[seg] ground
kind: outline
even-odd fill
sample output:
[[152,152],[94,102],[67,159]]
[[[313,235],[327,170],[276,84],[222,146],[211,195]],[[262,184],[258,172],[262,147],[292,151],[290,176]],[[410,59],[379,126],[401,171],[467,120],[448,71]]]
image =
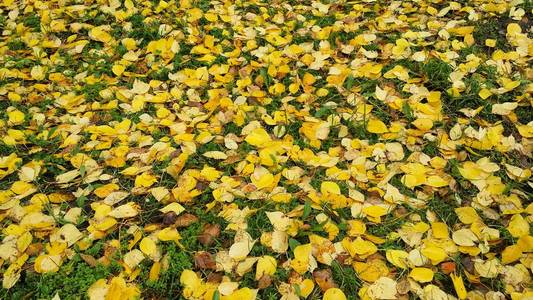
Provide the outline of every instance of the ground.
[[2,286],[0,299],[476,299],[528,299],[533,297],[533,203],[533,110],[531,1],[266,1],[150,0],[21,1],[1,0],[0,5],[0,267]]

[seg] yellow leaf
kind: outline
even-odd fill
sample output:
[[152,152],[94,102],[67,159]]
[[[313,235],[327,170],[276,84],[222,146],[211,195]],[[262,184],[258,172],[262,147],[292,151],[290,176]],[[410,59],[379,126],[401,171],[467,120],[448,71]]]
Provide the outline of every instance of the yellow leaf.
[[323,181],[321,184],[321,193],[324,194],[333,194],[340,195],[341,193],[340,187],[334,182],[328,181]]
[[516,261],[520,259],[522,255],[522,249],[517,245],[510,245],[505,248],[502,253],[502,261],[501,259],[502,264],[508,264]]
[[524,181],[530,178],[532,173],[530,169],[522,169],[518,167],[509,164],[505,164],[506,172],[508,176],[515,180],[520,181]]
[[121,277],[113,277],[109,285],[109,288],[106,294],[105,300],[124,299],[135,299],[139,297],[139,289],[135,286],[130,284],[126,284],[125,280]]
[[135,216],[139,214],[139,206],[137,203],[133,202],[129,202],[116,208],[111,211],[111,212],[107,215],[111,217],[120,219],[121,218],[130,218]]
[[455,243],[460,246],[475,246],[475,242],[479,241],[478,240],[477,236],[471,231],[473,230],[468,229],[464,228],[466,229],[461,229],[456,231],[452,233],[452,238]]
[[172,202],[159,210],[163,213],[173,212],[177,215],[181,214],[185,209],[182,205],[176,202]]
[[369,286],[368,291],[368,295],[373,299],[396,299],[397,287],[397,283],[395,280],[388,277],[382,277]]
[[151,258],[155,257],[157,252],[157,246],[153,239],[152,239],[148,237],[144,237],[139,244],[139,249],[146,255]]
[[15,109],[7,112],[8,118],[9,123],[13,125],[19,125],[23,123],[25,118],[25,117],[24,113],[20,111]]
[[407,260],[408,254],[406,251],[400,250],[392,249],[386,251],[386,257],[389,262],[395,266],[403,269],[407,269],[406,258]]
[[451,273],[450,276],[452,281],[457,295],[459,299],[464,300],[462,299],[466,299],[467,296],[467,292],[465,287],[463,281],[462,277],[460,275],[456,275],[453,273]]
[[167,227],[158,232],[157,235],[158,239],[162,241],[173,241],[177,243],[181,238],[181,236],[178,231],[174,228]]
[[436,265],[443,261],[443,260],[447,258],[447,254],[446,253],[442,248],[433,246],[428,246],[430,247],[424,247],[421,251],[421,253],[425,256],[430,259],[433,265]]
[[409,274],[409,278],[410,277],[417,281],[422,283],[431,282],[433,279],[434,272],[430,269],[421,267],[416,267],[418,268],[413,268]]
[[[494,39],[486,39],[485,41],[485,45],[488,47],[494,47],[496,46],[496,42],[498,42]],[[485,99],[487,98],[482,98]]]
[[105,198],[111,193],[115,191],[119,190],[119,186],[115,183],[111,183],[99,187],[94,190],[94,194],[100,198]]
[[263,276],[266,275],[273,275],[276,271],[277,266],[277,262],[275,258],[271,256],[264,256],[259,258],[257,262],[255,279],[258,280]]
[[420,130],[425,131],[426,131],[430,130],[433,126],[433,122],[431,119],[425,118],[419,118],[412,122],[412,124]]
[[484,100],[486,99],[492,95],[492,92],[490,90],[483,88],[485,89],[481,89],[478,94],[480,97],[481,98]]
[[145,94],[150,90],[150,86],[149,84],[144,82],[137,79],[136,79],[133,84],[132,90],[131,91],[136,94]]
[[519,24],[515,23],[509,23],[507,26],[507,34],[511,35],[515,35],[519,33],[521,33],[521,28]]
[[371,119],[368,121],[367,128],[367,129],[369,132],[379,134],[388,132],[387,126],[380,120],[378,119]]
[[125,266],[126,266],[131,270],[137,267],[137,265],[145,259],[145,256],[142,251],[141,251],[137,249],[134,249],[124,255],[123,259]]
[[102,26],[97,26],[99,27],[93,27],[89,32],[89,37],[94,40],[97,41],[108,44],[112,40],[112,36],[104,30]]
[[492,107],[492,112],[493,114],[504,115],[509,115],[512,111],[518,107],[518,103],[516,102],[506,102],[504,103],[493,104]]
[[151,281],[156,281],[158,280],[161,269],[161,265],[160,262],[154,262],[154,263],[151,268],[149,274],[149,278],[147,278]]
[[227,159],[228,156],[223,152],[219,151],[208,151],[204,153],[203,156],[214,159],[222,160]]
[[105,299],[105,295],[106,295],[109,288],[108,284],[107,284],[105,279],[100,279],[96,281],[87,289],[87,294],[90,300],[98,300]]
[[58,271],[62,263],[62,260],[61,255],[50,255],[44,254],[37,257],[34,264],[34,268],[37,273],[54,273]]
[[157,182],[157,178],[153,175],[147,172],[145,172],[135,177],[135,187],[149,187],[153,185],[153,184]]
[[386,264],[383,260],[379,259],[373,259],[367,262],[369,263],[355,261],[352,265],[358,276],[363,280],[369,282],[374,282],[383,276],[387,276],[389,274],[389,270]]
[[229,250],[229,256],[233,259],[239,261],[244,260],[252,249],[254,242],[248,241],[249,240],[245,240],[243,241],[237,242],[233,244],[232,245]]
[[250,178],[252,183],[256,186],[257,189],[261,189],[269,187],[273,185],[274,183],[274,175],[271,174],[266,168],[262,167],[256,167],[253,174],[252,174]]
[[459,219],[463,224],[467,224],[467,225],[471,224],[480,219],[480,218],[474,208],[470,207],[460,207],[455,209],[455,213],[456,213]]
[[436,175],[430,175],[432,176],[428,176],[428,177],[425,184],[434,187],[442,187],[450,185],[448,184],[450,183],[441,177]]
[[46,75],[46,68],[40,65],[37,65],[31,68],[30,74],[33,80],[41,80],[45,79]]
[[295,259],[291,260],[290,264],[293,269],[300,274],[304,274],[309,268],[310,256],[311,256],[312,246],[311,244],[306,244],[304,245],[299,245],[294,249],[294,253]]
[[434,237],[438,239],[444,239],[448,238],[448,228],[446,223],[442,222],[434,222],[430,225],[432,225],[432,232]]
[[322,299],[325,300],[345,300],[347,299],[343,291],[337,288],[329,288],[324,294]]
[[519,214],[515,214],[511,219],[509,223],[507,228],[511,235],[516,238],[521,238],[519,237],[527,235],[529,234],[530,226],[527,220],[526,220]]
[[304,279],[299,285],[300,291],[300,295],[305,298],[306,298],[310,295],[313,290],[315,285],[313,281],[309,279]]
[[116,64],[112,66],[112,71],[115,75],[120,76],[123,74],[126,68],[124,65]]
[[363,213],[369,216],[374,218],[378,218],[387,214],[387,210],[385,207],[378,205],[369,205],[371,206],[364,207],[362,211],[363,211]]
[[499,262],[495,257],[494,259],[483,261],[477,261],[474,263],[474,267],[477,273],[482,277],[489,278],[493,278],[497,276],[500,272],[501,267],[502,267]]
[[27,256],[29,255],[24,253],[12,263],[9,266],[4,272],[3,275],[3,282],[2,284],[4,289],[9,289],[14,286],[16,282],[20,279],[22,267],[27,260],[29,256]]
[[271,141],[271,139],[269,135],[266,131],[266,130],[260,127],[259,127],[250,132],[245,139],[245,141],[249,144],[253,146],[259,147],[259,148],[267,146]]

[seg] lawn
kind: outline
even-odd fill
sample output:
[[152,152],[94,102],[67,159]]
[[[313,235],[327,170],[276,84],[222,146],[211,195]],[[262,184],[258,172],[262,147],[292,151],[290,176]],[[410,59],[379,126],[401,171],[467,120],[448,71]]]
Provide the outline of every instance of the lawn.
[[267,0],[210,1],[206,0],[74,0],[26,1],[2,0],[0,8],[0,299],[200,299],[204,300],[299,299],[345,300],[350,299],[533,299],[533,81],[532,1],[528,0],[503,1]]

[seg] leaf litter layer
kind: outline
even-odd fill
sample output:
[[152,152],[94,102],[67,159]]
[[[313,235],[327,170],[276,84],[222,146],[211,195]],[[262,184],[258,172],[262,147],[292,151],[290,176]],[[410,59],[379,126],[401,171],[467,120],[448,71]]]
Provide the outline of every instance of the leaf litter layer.
[[1,299],[414,299],[528,299],[532,297],[533,240],[532,233],[533,210],[532,151],[533,146],[531,1],[208,1],[204,0],[106,1],[1,1],[0,6],[0,270],[2,277]]

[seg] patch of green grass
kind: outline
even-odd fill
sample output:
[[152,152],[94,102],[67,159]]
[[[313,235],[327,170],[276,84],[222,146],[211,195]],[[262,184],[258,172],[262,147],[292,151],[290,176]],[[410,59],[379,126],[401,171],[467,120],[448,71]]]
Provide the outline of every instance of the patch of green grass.
[[9,290],[2,289],[0,292],[0,298],[5,299],[51,299],[57,293],[61,299],[85,299],[87,289],[95,282],[99,279],[106,278],[111,275],[115,275],[119,273],[122,267],[118,263],[114,262],[109,266],[98,265],[94,267],[90,266],[82,260],[80,256],[76,254],[73,259],[62,265],[57,273],[38,274],[30,270],[26,271],[20,280],[19,284]]
[[144,17],[141,13],[137,13],[133,15],[128,19],[132,24],[132,30],[128,33],[128,37],[136,39],[141,40],[140,47],[144,47],[151,41],[160,39],[161,37],[159,33],[159,25],[156,21],[147,25],[144,21]]
[[41,26],[40,18],[38,14],[33,14],[29,16],[24,18],[23,20],[23,24],[26,26],[31,28],[36,31],[40,31],[40,24]]
[[331,265],[332,276],[334,280],[344,292],[351,291],[346,294],[347,298],[351,300],[353,299],[357,299],[356,291],[358,291],[362,286],[362,282],[359,278],[353,267],[349,266],[344,266],[340,264],[334,260]]
[[450,227],[459,222],[457,215],[455,212],[455,208],[457,208],[457,203],[453,200],[449,198],[445,199],[437,197],[433,197],[428,201],[427,206],[430,209],[444,222]]
[[518,106],[514,111],[520,123],[524,124],[528,124],[529,122],[533,121],[533,114],[531,110],[532,108],[529,106]]
[[[163,254],[164,252],[168,258],[168,268],[160,273],[160,278],[156,281],[142,280],[143,286],[143,294],[146,299],[156,298],[161,299],[174,299],[179,295],[181,295],[181,287],[179,281],[182,271],[186,269],[192,269],[194,265],[192,255],[182,250],[174,243],[167,243],[164,248]],[[184,244],[188,247],[190,245]],[[145,278],[147,272],[145,272]]]
[[367,224],[367,231],[369,234],[384,238],[386,238],[391,233],[395,232],[402,227],[402,225],[406,222],[405,218],[401,217],[396,217],[391,214],[389,214],[382,218],[382,223],[372,224]]
[[27,47],[25,43],[19,39],[15,39],[8,42],[7,45],[10,51],[15,51],[27,49]]
[[394,186],[399,190],[401,194],[411,197],[416,197],[416,195],[413,190],[412,190],[408,188],[403,184],[401,180],[401,176],[397,175],[396,175],[390,180],[390,184]]
[[425,75],[428,80],[426,84],[429,89],[431,90],[444,92],[450,86],[449,75],[453,70],[451,66],[447,63],[439,59],[435,58],[431,58],[426,64],[422,65],[421,70]]
[[492,39],[496,40],[496,44],[495,49],[500,49],[504,51],[508,51],[512,48],[508,43],[505,34],[505,29],[508,23],[510,22],[508,18],[501,16],[497,16],[499,17],[489,18],[481,21],[477,21],[475,24],[473,35],[475,38],[476,45],[483,48],[488,49],[485,45],[485,39]]
[[428,141],[424,146],[422,150],[422,152],[432,157],[438,156],[440,152],[439,151],[438,146],[436,141]]
[[96,82],[98,83],[90,84],[83,85],[79,92],[84,95],[86,99],[90,101],[94,101],[99,99],[101,98],[99,94],[102,90],[106,88],[108,86],[103,82]]
[[273,227],[268,218],[266,214],[267,209],[261,209],[252,216],[247,219],[248,228],[247,230],[250,235],[254,238],[260,238],[263,232],[268,232],[273,231]]

